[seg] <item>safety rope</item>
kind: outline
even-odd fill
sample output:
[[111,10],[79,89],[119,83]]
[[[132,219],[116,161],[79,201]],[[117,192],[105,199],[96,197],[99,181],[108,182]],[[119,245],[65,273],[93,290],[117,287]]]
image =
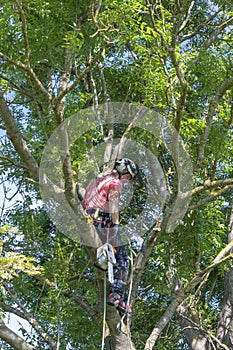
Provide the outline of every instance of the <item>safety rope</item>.
[[107,280],[106,275],[107,275],[105,271],[104,273],[104,300],[103,304],[104,308],[103,315],[103,321],[102,338],[102,343],[101,350],[104,350],[105,338],[106,319],[106,303],[107,295],[106,291],[107,287]]
[[109,242],[110,228],[111,224],[109,221],[107,224],[107,232],[106,239],[106,243],[110,243]]
[[[106,309],[107,291],[107,274],[108,273],[104,272],[104,299],[103,306],[104,304],[103,321],[102,338],[102,345],[101,350],[104,350],[105,338],[106,319]],[[108,223],[107,231],[106,242],[107,244],[109,241],[110,227],[110,223]]]

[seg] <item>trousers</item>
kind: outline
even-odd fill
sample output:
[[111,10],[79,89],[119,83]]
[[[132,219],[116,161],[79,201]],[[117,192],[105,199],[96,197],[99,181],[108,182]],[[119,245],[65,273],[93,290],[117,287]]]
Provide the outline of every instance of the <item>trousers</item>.
[[115,250],[115,254],[116,264],[113,268],[114,276],[114,282],[110,284],[110,293],[116,293],[126,298],[125,289],[129,272],[128,261],[127,246],[123,244],[123,240],[121,238],[119,233],[113,237],[111,237],[111,228],[109,228],[111,221],[106,220],[101,220],[101,222],[94,220],[93,224],[96,228],[100,238],[101,238],[103,244],[105,244],[107,241],[114,246]]

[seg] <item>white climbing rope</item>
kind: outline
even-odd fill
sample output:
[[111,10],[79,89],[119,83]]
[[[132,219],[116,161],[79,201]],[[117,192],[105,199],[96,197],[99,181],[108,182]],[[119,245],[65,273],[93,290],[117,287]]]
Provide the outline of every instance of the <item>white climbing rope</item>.
[[101,350],[104,350],[105,338],[106,319],[106,303],[107,295],[106,291],[107,287],[107,281],[106,272],[104,272],[104,299],[103,303],[104,307],[103,314],[103,321],[102,338],[102,343]]

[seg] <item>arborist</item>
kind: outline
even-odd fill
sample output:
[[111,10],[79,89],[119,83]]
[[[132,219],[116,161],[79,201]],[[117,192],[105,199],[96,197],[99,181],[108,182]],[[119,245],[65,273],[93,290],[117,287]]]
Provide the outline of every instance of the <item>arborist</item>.
[[[113,283],[110,283],[110,293],[107,299],[107,303],[116,307],[122,311],[126,311],[127,305],[126,303],[127,297],[125,290],[128,274],[128,260],[127,247],[120,233],[119,226],[119,203],[122,190],[123,184],[128,182],[135,178],[138,173],[137,168],[133,161],[127,158],[123,158],[116,161],[112,172],[96,179],[87,186],[83,201],[83,205],[88,215],[92,217],[94,226],[95,226],[103,244],[107,242],[111,244],[114,248],[116,263],[113,268],[113,272],[114,276]],[[101,268],[96,262],[96,266]]]

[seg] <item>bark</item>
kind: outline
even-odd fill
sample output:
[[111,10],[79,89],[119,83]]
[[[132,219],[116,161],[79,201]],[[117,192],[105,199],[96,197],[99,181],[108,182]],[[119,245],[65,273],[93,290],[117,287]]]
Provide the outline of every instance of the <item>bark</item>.
[[195,287],[203,281],[209,273],[211,271],[217,266],[228,260],[233,258],[233,254],[228,254],[232,249],[233,245],[233,241],[220,251],[220,252],[209,266],[208,266],[203,270],[198,271],[192,279],[188,283],[185,288],[180,288],[179,290],[166,311],[159,321],[155,326],[146,342],[145,350],[152,350],[157,339],[169,322],[177,309],[182,302],[186,300],[187,296],[193,293]]
[[8,344],[14,349],[17,350],[36,350],[36,348],[30,345],[23,339],[14,332],[8,328],[5,324],[3,320],[1,320],[0,323],[0,338],[6,342]]
[[[105,342],[106,350],[136,350],[131,338],[130,327],[130,315],[126,315],[123,317],[114,306],[107,305],[106,306],[106,312],[105,337]],[[98,325],[100,326],[102,332],[103,318],[103,310],[104,308],[103,301],[105,297],[103,274],[101,271],[97,270],[97,284],[98,288],[99,300],[96,312]],[[96,250],[93,248],[91,248],[89,253],[92,254],[95,252],[96,257]],[[108,295],[109,288],[108,283],[106,292]]]
[[199,320],[196,314],[195,309],[190,309],[184,301],[178,308],[177,311],[179,314],[178,318],[179,324],[182,329],[181,330],[182,332],[185,336],[190,348],[190,350],[210,350],[214,349],[209,339],[208,335],[205,331],[201,330],[201,326],[200,325]]
[[[225,275],[224,284],[224,297],[221,311],[219,317],[217,332],[217,338],[230,349],[233,349],[233,266]],[[233,205],[230,219],[228,239],[229,243],[233,240]],[[220,349],[220,347],[217,348]]]
[[[186,338],[191,350],[198,350],[227,349],[225,350],[233,349],[233,331],[232,333],[233,325],[233,267],[225,274],[224,287],[224,297],[221,311],[220,313],[216,337],[207,330],[203,329],[197,316],[195,309],[190,309],[185,301],[177,307],[178,320],[179,324],[182,328],[182,331]],[[233,248],[232,249],[233,239],[233,206],[229,225],[228,246],[228,253],[232,254]],[[219,258],[222,259],[223,255],[220,253]],[[215,258],[216,263],[219,259]]]
[[4,288],[9,294],[14,302],[20,310],[20,311],[11,307],[10,306],[9,308],[7,304],[2,303],[2,306],[5,311],[12,312],[13,314],[17,314],[18,312],[18,316],[28,321],[36,331],[45,341],[50,347],[52,349],[57,349],[57,344],[43,328],[32,314],[29,312],[27,310],[19,300],[8,286],[7,283],[3,282],[3,286]]
[[105,341],[107,350],[136,350],[136,349],[131,339],[130,328],[126,323],[127,323],[127,317],[124,318],[124,321],[122,321],[122,317],[119,313],[114,307],[110,306],[108,307],[107,308],[107,321],[110,333],[110,335],[106,337]]
[[3,121],[5,125],[6,131],[7,129],[7,134],[15,149],[18,154],[23,162],[24,166],[31,175],[36,182],[39,178],[39,168],[37,163],[35,159],[28,148],[24,139],[11,113],[4,98],[2,93],[0,93],[0,114]]
[[[232,269],[226,274],[225,278],[224,297],[222,308],[219,317],[218,327],[217,334],[217,338],[230,349],[233,349],[233,330],[232,332],[233,326],[233,269]],[[216,348],[221,350],[221,347]]]

